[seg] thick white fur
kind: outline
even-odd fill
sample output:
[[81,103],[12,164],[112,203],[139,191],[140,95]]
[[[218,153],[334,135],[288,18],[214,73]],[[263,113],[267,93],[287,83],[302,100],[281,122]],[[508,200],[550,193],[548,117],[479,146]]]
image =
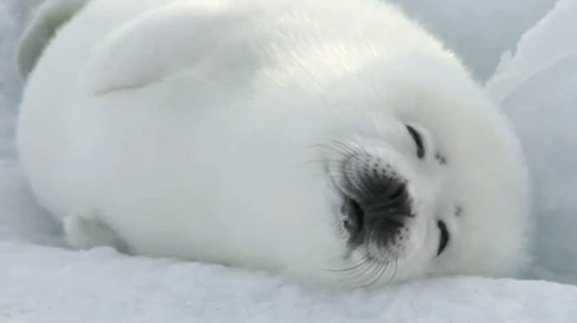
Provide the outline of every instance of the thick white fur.
[[[356,266],[363,255],[349,255],[340,225],[338,196],[322,163],[335,157],[327,147],[337,140],[363,149],[386,162],[408,179],[417,215],[409,225],[408,238],[391,274],[384,275],[372,285],[427,276],[451,274],[511,275],[528,262],[529,188],[526,170],[517,139],[496,105],[489,101],[450,51],[394,8],[377,0],[94,0],[58,32],[42,53],[22,47],[20,56],[40,56],[25,89],[18,134],[21,157],[38,200],[64,221],[70,242],[77,247],[125,244],[132,253],[183,258],[268,270],[334,285],[356,286],[367,282],[371,271],[329,271]],[[422,161],[415,156],[415,146],[403,124],[410,123],[422,131],[429,154]],[[446,252],[435,258],[440,236],[435,224],[440,218],[447,223],[452,236]],[[26,33],[22,43],[43,42],[38,33]],[[443,166],[433,157],[437,152],[446,156],[447,164]],[[39,14],[34,25],[55,17]]]

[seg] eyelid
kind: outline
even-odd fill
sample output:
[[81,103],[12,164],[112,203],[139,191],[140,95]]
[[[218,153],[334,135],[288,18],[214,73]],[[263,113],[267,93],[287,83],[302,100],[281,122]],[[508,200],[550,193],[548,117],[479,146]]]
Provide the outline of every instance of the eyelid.
[[406,127],[409,133],[415,142],[417,147],[417,156],[420,160],[424,157],[425,153],[423,138],[422,137],[418,131],[412,127],[408,125],[406,125]]

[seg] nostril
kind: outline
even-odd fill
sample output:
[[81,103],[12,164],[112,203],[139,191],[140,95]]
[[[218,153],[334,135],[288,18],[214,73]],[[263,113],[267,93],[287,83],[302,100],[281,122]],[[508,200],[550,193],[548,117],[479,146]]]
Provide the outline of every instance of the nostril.
[[397,185],[396,188],[388,197],[389,200],[395,201],[402,197],[405,192],[405,187],[402,185]]
[[365,213],[363,209],[360,205],[356,200],[351,200],[352,206],[352,210],[355,217],[357,221],[359,229],[360,228],[362,228],[365,216]]
[[355,233],[359,232],[362,228],[364,224],[365,216],[365,212],[359,203],[355,200],[351,198],[346,197],[345,199],[346,207],[348,212],[347,217],[344,221],[344,225],[347,230],[351,233]]

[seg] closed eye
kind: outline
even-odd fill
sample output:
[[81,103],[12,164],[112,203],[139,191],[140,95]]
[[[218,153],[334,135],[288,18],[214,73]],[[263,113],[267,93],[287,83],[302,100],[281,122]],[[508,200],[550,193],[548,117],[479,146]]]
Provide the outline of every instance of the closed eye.
[[437,252],[437,256],[440,256],[446,248],[450,240],[450,235],[446,225],[443,221],[438,221],[437,223],[437,227],[438,227],[440,231],[440,235],[439,244]]
[[422,137],[418,131],[414,128],[408,125],[406,125],[406,127],[408,131],[415,143],[417,147],[417,156],[420,160],[424,157],[425,153],[424,145]]

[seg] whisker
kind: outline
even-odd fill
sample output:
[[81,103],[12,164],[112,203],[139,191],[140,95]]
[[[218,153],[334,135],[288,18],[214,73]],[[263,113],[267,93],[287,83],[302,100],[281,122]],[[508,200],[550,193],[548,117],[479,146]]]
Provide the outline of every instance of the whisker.
[[388,263],[382,263],[375,267],[379,268],[375,272],[370,278],[371,280],[367,283],[359,287],[365,288],[368,288],[374,286],[381,278],[384,273],[387,269],[388,265]]
[[337,269],[323,269],[323,270],[331,272],[345,272],[352,271],[359,268],[367,263],[368,259],[364,259],[359,263],[350,267]]
[[366,284],[366,280],[374,275],[374,274],[378,269],[378,267],[372,264],[367,264],[363,270],[350,277],[347,281],[350,284],[355,287],[361,287]]
[[390,284],[393,281],[397,274],[398,270],[398,260],[395,256],[395,258],[393,258],[394,268],[393,272],[391,276],[387,282],[386,284]]

